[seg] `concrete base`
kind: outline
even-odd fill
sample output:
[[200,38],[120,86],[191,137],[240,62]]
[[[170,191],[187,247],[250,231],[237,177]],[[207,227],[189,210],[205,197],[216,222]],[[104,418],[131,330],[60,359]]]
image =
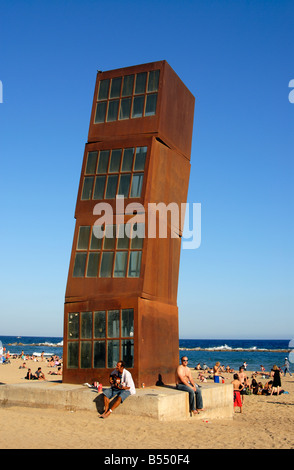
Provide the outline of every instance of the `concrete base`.
[[[103,412],[103,395],[94,390],[84,386],[54,382],[39,382],[35,381],[22,384],[0,385],[0,406],[23,406],[48,408],[49,407],[76,411],[81,410],[86,410],[101,413]],[[186,419],[190,417],[189,409],[188,394],[177,390],[172,385],[162,387],[149,387],[136,390],[136,395],[131,396],[115,410],[115,414],[149,417],[162,421],[173,421]],[[204,406],[205,410],[198,415],[194,416],[194,419],[228,419],[233,417],[233,391],[232,384],[216,384],[212,383],[201,385]]]

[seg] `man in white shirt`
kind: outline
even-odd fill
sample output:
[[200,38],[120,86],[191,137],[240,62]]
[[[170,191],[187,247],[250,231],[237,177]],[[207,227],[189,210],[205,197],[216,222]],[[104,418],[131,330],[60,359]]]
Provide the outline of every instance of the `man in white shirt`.
[[[130,395],[136,394],[135,386],[132,377],[131,373],[125,369],[125,365],[123,361],[119,361],[116,366],[116,368],[111,374],[111,388],[103,389],[104,401],[104,413],[99,417],[103,418],[107,418],[112,412],[116,408]],[[117,395],[116,401],[112,404],[111,409],[109,406],[110,400]],[[112,375],[116,379],[112,381]],[[118,375],[118,381],[116,378]]]

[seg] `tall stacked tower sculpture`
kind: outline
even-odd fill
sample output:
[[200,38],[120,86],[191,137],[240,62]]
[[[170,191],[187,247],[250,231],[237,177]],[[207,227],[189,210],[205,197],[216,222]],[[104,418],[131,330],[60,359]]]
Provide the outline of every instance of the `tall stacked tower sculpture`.
[[[153,385],[159,380],[164,383],[173,383],[179,359],[179,344],[177,294],[182,230],[181,220],[168,216],[165,220],[166,236],[158,234],[162,216],[157,209],[160,205],[167,208],[170,203],[180,208],[187,198],[195,98],[165,60],[146,64],[97,73],[89,130],[83,161],[75,213],[76,222],[65,297],[64,320],[64,362],[63,381],[69,383],[91,382],[97,380],[108,385],[108,377],[118,360],[124,360],[133,377],[136,386]],[[156,234],[150,232],[150,220],[156,223]]]

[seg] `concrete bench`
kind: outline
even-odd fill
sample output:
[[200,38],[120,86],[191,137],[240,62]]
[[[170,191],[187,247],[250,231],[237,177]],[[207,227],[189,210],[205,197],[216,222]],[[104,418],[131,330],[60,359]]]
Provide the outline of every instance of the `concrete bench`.
[[[55,382],[43,382],[36,381],[22,384],[0,385],[0,406],[12,406],[49,407],[70,410],[85,410],[103,413],[103,393],[97,394],[97,391],[80,385],[66,384]],[[115,410],[115,414],[149,417],[161,421],[171,421],[187,419],[190,417],[189,408],[188,393],[179,391],[173,386],[155,386],[136,390],[136,394],[131,396]],[[201,387],[205,411],[195,415],[193,419],[228,419],[233,417],[233,391],[232,384],[224,384],[204,383]]]

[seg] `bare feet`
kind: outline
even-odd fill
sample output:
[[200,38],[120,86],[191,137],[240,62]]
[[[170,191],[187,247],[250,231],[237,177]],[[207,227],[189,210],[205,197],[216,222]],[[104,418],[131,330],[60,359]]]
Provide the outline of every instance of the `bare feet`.
[[99,417],[103,419],[104,419],[108,417],[109,417],[110,413],[111,415],[112,410],[110,409],[106,411],[104,411],[104,413]]

